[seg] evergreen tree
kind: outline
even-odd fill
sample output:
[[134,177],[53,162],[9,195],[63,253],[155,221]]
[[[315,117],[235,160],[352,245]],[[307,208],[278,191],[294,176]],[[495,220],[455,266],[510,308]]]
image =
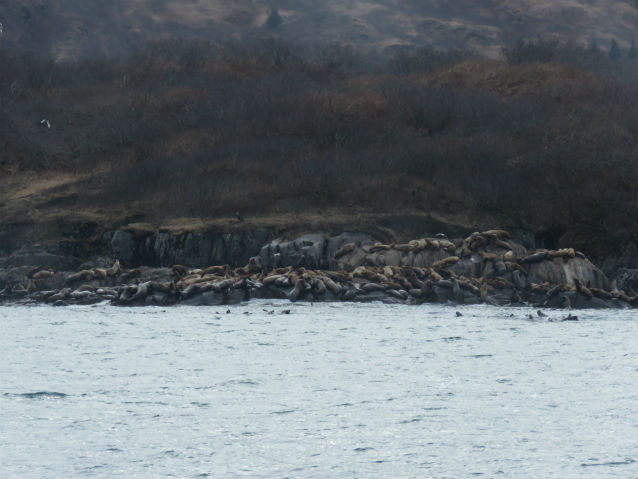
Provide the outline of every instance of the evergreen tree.
[[621,55],[620,48],[616,40],[612,38],[609,51],[609,56],[610,60],[614,60],[614,61],[619,59]]
[[273,8],[270,15],[267,20],[266,22],[266,26],[271,29],[274,29],[278,27],[283,21],[282,17],[281,17],[276,8]]

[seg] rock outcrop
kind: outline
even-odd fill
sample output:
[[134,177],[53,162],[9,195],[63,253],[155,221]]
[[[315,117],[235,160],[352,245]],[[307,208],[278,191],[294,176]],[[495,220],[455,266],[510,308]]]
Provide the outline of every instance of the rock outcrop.
[[[156,260],[176,258],[191,262],[204,257],[212,266],[196,268],[175,264],[170,267],[152,267],[126,268],[117,260],[108,265],[84,263],[77,272],[61,272],[50,266],[24,266],[6,269],[0,275],[0,301],[45,302],[56,305],[85,304],[107,300],[117,305],[172,304],[206,305],[229,304],[255,298],[287,298],[292,301],[378,301],[407,304],[430,302],[474,303],[561,308],[617,308],[638,306],[635,270],[627,270],[615,285],[581,253],[569,248],[558,250],[528,250],[511,239],[506,231],[492,230],[449,241],[445,235],[416,239],[402,244],[383,244],[364,234],[346,233],[330,238],[322,234],[308,234],[292,240],[274,239],[258,249],[258,254],[248,257],[258,239],[254,236],[221,236],[216,239],[202,235],[165,236],[148,234],[136,237],[132,232],[118,232],[110,236],[112,250],[132,262],[131,250],[138,254],[153,254]],[[222,249],[233,258],[246,258],[246,265],[240,268],[217,262]]]

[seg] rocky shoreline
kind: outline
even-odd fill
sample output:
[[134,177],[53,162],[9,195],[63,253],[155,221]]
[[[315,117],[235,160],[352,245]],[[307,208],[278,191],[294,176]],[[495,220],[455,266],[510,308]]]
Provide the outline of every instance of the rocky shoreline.
[[130,241],[122,232],[110,235],[111,254],[116,258],[97,258],[76,268],[77,259],[32,251],[30,263],[37,259],[38,265],[20,265],[20,255],[26,258],[24,249],[4,259],[0,269],[0,304],[27,304],[44,303],[58,306],[104,302],[122,306],[213,305],[235,304],[255,298],[287,299],[291,301],[342,301],[411,304],[433,303],[507,305],[552,308],[638,308],[637,279],[636,270],[626,270],[611,281],[581,253],[571,248],[529,250],[501,229],[473,233],[465,238],[449,239],[444,234],[418,239],[402,244],[384,244],[363,233],[345,233],[332,237],[321,234],[305,235],[290,241],[276,239],[263,245],[257,255],[248,258],[246,266],[233,268],[228,263],[197,268],[176,264],[169,267],[151,267],[123,268],[131,256],[122,261],[115,255],[124,251],[121,241]]

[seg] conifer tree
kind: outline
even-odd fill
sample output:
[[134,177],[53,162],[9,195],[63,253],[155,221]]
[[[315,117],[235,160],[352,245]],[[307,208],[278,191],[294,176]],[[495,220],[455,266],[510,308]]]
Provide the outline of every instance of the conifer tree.
[[271,13],[266,22],[266,26],[271,29],[276,29],[283,21],[283,20],[278,11],[275,7],[271,11]]
[[610,46],[609,55],[608,53],[610,60],[614,61],[619,59],[621,55],[620,48],[617,42],[614,38],[612,38]]

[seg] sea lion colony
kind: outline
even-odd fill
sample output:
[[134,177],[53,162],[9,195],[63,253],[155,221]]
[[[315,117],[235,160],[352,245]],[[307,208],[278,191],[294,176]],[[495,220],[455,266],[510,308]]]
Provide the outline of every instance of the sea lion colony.
[[[344,245],[332,255],[344,268],[334,271],[305,269],[302,255],[298,264],[265,269],[261,265],[259,256],[251,258],[245,267],[232,269],[227,265],[216,265],[198,269],[189,269],[177,264],[170,268],[141,268],[122,270],[117,259],[109,268],[92,268],[70,273],[57,272],[45,267],[36,268],[28,273],[24,283],[8,286],[0,292],[0,302],[34,303],[43,302],[54,305],[85,304],[107,301],[115,305],[215,305],[236,303],[254,298],[278,298],[293,301],[379,301],[391,303],[418,304],[430,302],[464,304],[485,303],[500,306],[506,305],[563,308],[622,308],[638,306],[638,294],[619,290],[605,278],[592,280],[576,277],[573,272],[578,270],[571,262],[579,259],[594,270],[598,270],[586,260],[585,255],[572,249],[526,251],[523,247],[510,240],[510,235],[504,230],[491,230],[480,233],[476,232],[461,240],[450,241],[443,234],[433,238],[421,238],[405,244],[357,244],[353,242]],[[565,281],[552,282],[549,271],[564,268],[568,272]],[[362,264],[354,266],[343,260],[362,250]],[[398,253],[399,264],[385,265],[385,253]],[[548,280],[533,282],[533,278],[543,278],[544,273]],[[424,266],[424,258],[433,258]],[[435,256],[423,256],[429,252]]]

